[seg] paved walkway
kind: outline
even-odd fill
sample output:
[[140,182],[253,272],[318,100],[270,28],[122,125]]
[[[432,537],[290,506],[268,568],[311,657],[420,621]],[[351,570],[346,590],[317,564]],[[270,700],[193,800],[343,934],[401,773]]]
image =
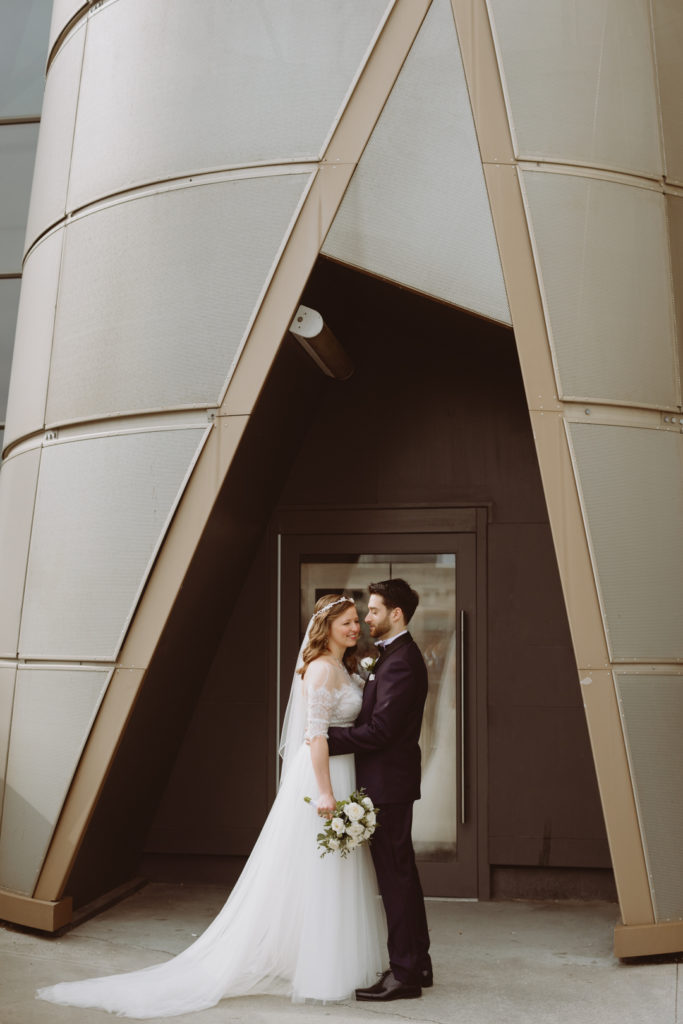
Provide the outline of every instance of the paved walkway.
[[[170,1019],[178,1024],[394,1024],[412,1021],[422,1024],[683,1024],[683,994],[678,998],[680,963],[668,960],[623,964],[612,956],[612,931],[619,910],[611,903],[497,902],[487,903],[427,901],[436,981],[434,988],[425,991],[421,999],[376,1005],[354,1003],[294,1006],[282,998],[255,997],[226,1000],[212,1010]],[[33,999],[35,987],[53,982],[127,970],[159,962],[184,948],[207,925],[223,902],[225,892],[217,886],[179,886],[152,884],[59,938],[48,938],[0,927],[0,1024],[97,1024],[114,1019],[104,1012],[59,1007]]]

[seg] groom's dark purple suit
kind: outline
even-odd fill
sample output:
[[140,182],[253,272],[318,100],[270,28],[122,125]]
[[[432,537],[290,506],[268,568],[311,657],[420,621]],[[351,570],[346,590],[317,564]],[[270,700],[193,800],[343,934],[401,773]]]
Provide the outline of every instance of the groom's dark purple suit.
[[397,979],[408,984],[419,984],[424,971],[430,972],[429,941],[423,895],[417,871],[411,837],[413,801],[420,797],[421,757],[418,743],[427,691],[427,670],[420,651],[409,633],[404,633],[382,650],[364,690],[362,707],[354,727],[330,727],[328,739],[330,755],[355,753],[357,784],[365,789],[380,809],[379,826],[371,842],[371,850],[388,922],[388,946],[391,969]]

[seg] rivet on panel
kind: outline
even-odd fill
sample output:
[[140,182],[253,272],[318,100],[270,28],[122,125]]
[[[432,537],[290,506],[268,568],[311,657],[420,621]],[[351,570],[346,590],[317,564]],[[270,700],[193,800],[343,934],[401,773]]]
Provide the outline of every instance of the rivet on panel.
[[590,416],[591,414],[591,409],[589,408],[584,409],[585,415]]

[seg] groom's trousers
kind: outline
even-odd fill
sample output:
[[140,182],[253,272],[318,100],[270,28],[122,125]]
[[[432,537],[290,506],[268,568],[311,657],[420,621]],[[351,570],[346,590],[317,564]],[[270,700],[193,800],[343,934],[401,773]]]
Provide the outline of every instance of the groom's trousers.
[[371,851],[387,919],[389,960],[393,974],[399,981],[409,984],[419,984],[421,973],[432,968],[429,953],[429,938],[423,894],[417,870],[411,836],[413,803],[403,804],[381,804],[377,829],[372,838]]

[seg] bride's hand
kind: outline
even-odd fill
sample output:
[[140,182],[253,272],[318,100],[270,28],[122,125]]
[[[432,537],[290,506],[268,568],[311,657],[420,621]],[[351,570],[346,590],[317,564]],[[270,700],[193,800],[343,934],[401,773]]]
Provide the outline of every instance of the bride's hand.
[[332,792],[321,794],[317,802],[317,814],[328,819],[332,817],[336,809],[336,801]]

